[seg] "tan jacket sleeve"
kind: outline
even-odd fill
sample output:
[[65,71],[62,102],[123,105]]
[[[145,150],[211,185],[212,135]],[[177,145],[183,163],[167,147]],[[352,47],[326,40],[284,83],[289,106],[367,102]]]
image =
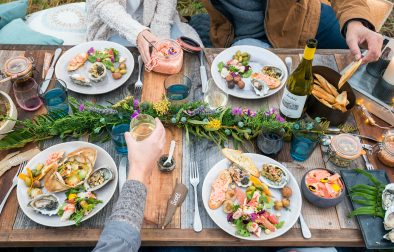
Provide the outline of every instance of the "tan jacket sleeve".
[[361,19],[367,21],[370,25],[373,30],[375,29],[371,15],[371,11],[366,1],[367,0],[331,0],[331,4],[333,8],[336,13],[342,32],[345,27],[346,23],[352,19]]

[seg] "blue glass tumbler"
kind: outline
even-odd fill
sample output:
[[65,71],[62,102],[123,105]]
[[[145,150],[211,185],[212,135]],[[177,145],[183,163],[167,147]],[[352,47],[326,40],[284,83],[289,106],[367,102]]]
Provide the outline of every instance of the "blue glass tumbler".
[[59,79],[55,79],[55,82],[52,89],[47,90],[44,94],[40,94],[45,106],[46,107],[49,114],[50,115],[54,117],[61,117],[65,116],[69,114],[69,107],[68,100],[67,87],[65,82]]
[[129,124],[117,124],[119,125],[114,125],[113,127],[109,129],[109,131],[117,152],[118,153],[123,155],[128,153],[126,141],[124,136],[125,132],[129,131]]
[[305,136],[306,135],[298,134],[294,134],[291,142],[291,146],[290,153],[292,158],[297,161],[303,161],[307,160],[312,153],[317,144],[318,141]]

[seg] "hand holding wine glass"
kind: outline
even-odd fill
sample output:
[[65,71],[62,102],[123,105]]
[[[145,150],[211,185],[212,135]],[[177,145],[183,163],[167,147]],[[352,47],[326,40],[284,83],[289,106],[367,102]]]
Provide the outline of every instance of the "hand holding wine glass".
[[142,141],[138,141],[128,132],[125,133],[125,137],[127,145],[128,151],[128,156],[130,164],[130,169],[128,177],[129,180],[136,180],[148,185],[150,176],[154,167],[156,166],[156,162],[159,158],[162,153],[165,143],[165,130],[160,120],[156,117],[155,122],[156,127],[150,135]]

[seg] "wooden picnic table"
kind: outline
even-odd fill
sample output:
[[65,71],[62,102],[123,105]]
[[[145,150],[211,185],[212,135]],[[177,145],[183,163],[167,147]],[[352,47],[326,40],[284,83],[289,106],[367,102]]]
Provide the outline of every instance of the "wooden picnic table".
[[[178,209],[171,224],[164,231],[160,227],[160,223],[163,218],[167,201],[176,180],[181,181],[189,187],[189,175],[188,164],[191,159],[198,161],[202,178],[213,164],[222,159],[217,146],[205,140],[198,141],[194,139],[187,145],[182,130],[173,128],[167,128],[167,142],[174,138],[177,142],[175,157],[177,164],[176,170],[169,174],[164,174],[155,169],[151,178],[151,183],[148,187],[148,194],[145,215],[145,222],[141,233],[142,245],[149,246],[313,246],[365,246],[357,222],[353,219],[347,218],[347,214],[352,210],[348,198],[336,207],[322,210],[311,205],[304,200],[302,213],[312,232],[312,238],[308,240],[303,239],[298,224],[280,237],[270,240],[258,242],[244,241],[231,236],[221,230],[212,222],[204,209],[201,200],[202,180],[199,185],[200,209],[204,230],[198,234],[192,230],[193,208],[193,198],[191,190],[182,207]],[[38,225],[29,220],[19,208],[15,191],[14,189],[0,217],[0,246],[8,247],[37,246],[94,246],[99,238],[105,218],[111,211],[112,205],[105,207],[100,213],[79,227],[49,228]],[[338,168],[328,162],[322,149],[318,147],[306,162],[300,163],[292,161],[289,152],[289,144],[285,144],[283,151],[275,158],[286,165],[299,180],[306,170],[318,167]],[[0,45],[0,70],[8,57],[19,55],[32,56],[35,60],[35,65],[38,72],[36,79],[40,83],[44,52],[53,52],[57,47],[45,46]],[[314,65],[325,65],[339,71],[352,61],[348,50],[317,50]],[[164,91],[163,82],[167,75],[144,72],[144,87],[141,99],[151,101],[160,100]],[[132,75],[125,85],[109,94],[89,97],[69,92],[78,99],[102,103],[106,101],[116,101],[133,92],[138,67],[135,67]],[[193,99],[202,99],[201,84],[199,73],[199,58],[195,55],[185,54],[183,73],[191,77],[193,84],[191,95]],[[282,93],[280,92],[270,98],[256,101],[246,101],[231,97],[228,105],[247,107],[254,109],[261,107],[278,107]],[[360,134],[381,139],[382,130],[364,123],[365,120],[357,108],[348,121],[356,125]],[[272,49],[283,61],[286,56],[292,56],[294,69],[298,65],[302,51],[298,49]],[[13,168],[0,178],[0,200],[2,200],[10,185],[18,168]],[[367,155],[374,166],[387,171],[389,178],[393,181],[393,171],[380,163],[374,155]],[[205,49],[208,74],[211,61],[222,49]],[[18,108],[19,119],[31,118],[35,115],[45,113],[45,107],[35,112],[26,112]],[[51,140],[44,143],[31,143],[21,150],[26,150],[38,146],[42,149],[51,146],[59,141]],[[254,146],[245,144],[241,147],[246,151],[259,153]],[[14,100],[10,82],[0,87],[11,95]],[[115,159],[120,160],[108,142],[105,147]],[[364,167],[364,162],[360,158],[353,166]],[[13,151],[0,151],[0,160],[8,153]],[[135,60],[138,54],[137,50],[130,48]],[[385,125],[382,121],[376,118],[378,124]],[[117,197],[117,193],[111,202],[113,203]],[[63,47],[64,51],[70,47]]]

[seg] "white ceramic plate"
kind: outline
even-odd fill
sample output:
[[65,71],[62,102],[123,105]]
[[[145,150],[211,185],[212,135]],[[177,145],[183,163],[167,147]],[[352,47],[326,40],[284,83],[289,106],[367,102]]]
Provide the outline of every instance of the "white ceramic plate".
[[[259,99],[268,97],[276,93],[282,88],[286,81],[288,77],[287,69],[284,63],[278,56],[271,52],[263,48],[252,46],[233,46],[223,51],[217,55],[212,63],[211,68],[211,75],[217,86],[226,93],[232,96],[245,99]],[[243,78],[245,85],[244,89],[239,89],[237,86],[232,89],[229,89],[225,80],[221,76],[218,70],[218,65],[221,61],[225,63],[233,58],[231,57],[239,50],[242,52],[246,52],[250,54],[250,63],[249,63],[252,68],[253,72],[259,72],[263,67],[268,65],[277,67],[282,70],[283,74],[281,81],[281,85],[275,89],[269,90],[267,95],[263,96],[258,96],[254,90],[251,82],[251,78]]]
[[[66,82],[67,88],[72,91],[83,94],[91,95],[104,94],[116,89],[124,84],[128,80],[132,73],[134,68],[134,59],[131,53],[128,49],[121,45],[113,42],[105,41],[92,41],[90,42],[83,43],[73,47],[66,51],[59,59],[56,65],[55,70],[56,77]],[[67,70],[67,66],[70,60],[80,53],[86,52],[92,47],[97,50],[102,50],[106,48],[114,48],[119,51],[121,57],[126,58],[127,73],[123,75],[121,79],[117,80],[113,79],[110,71],[107,71],[107,74],[104,80],[98,83],[92,82],[92,86],[84,86],[78,85],[72,82],[69,76],[70,74],[78,73],[88,78],[88,71],[91,65],[94,64],[88,61],[81,67],[75,71],[69,72]]]
[[[98,199],[104,201],[97,205],[87,216],[83,217],[82,222],[90,218],[100,211],[101,209],[105,207],[112,197],[116,189],[118,181],[118,177],[117,166],[112,158],[105,150],[98,146],[87,142],[76,141],[59,144],[46,149],[34,157],[27,163],[26,167],[34,168],[37,165],[45,162],[50,153],[57,151],[65,151],[65,155],[79,148],[88,147],[97,149],[97,158],[94,169],[105,166],[111,169],[114,174],[114,179],[107,183],[106,185],[95,192]],[[22,180],[18,179],[17,190],[17,198],[20,206],[23,211],[30,219],[39,224],[52,227],[59,227],[70,226],[76,224],[72,221],[66,221],[64,222],[60,221],[60,217],[56,215],[50,216],[43,215],[34,211],[33,209],[27,206],[30,200],[27,194],[27,190],[28,188]],[[54,194],[59,198],[61,205],[66,198],[65,191]],[[44,187],[43,189],[44,193],[47,193]],[[40,184],[43,184],[42,179]],[[26,173],[24,169],[23,173]]]
[[[248,240],[254,240],[258,241],[272,239],[280,236],[287,232],[295,224],[299,217],[301,211],[302,201],[301,193],[298,185],[294,177],[283,165],[268,157],[261,155],[250,153],[246,153],[254,162],[259,169],[264,163],[271,163],[282,167],[289,175],[289,181],[287,185],[292,189],[293,193],[290,199],[290,210],[283,209],[279,211],[281,214],[280,221],[285,221],[284,225],[279,229],[267,235],[263,231],[260,238],[253,235],[249,237],[243,237],[236,234],[236,228],[231,225],[227,220],[227,214],[223,212],[222,207],[214,210],[209,208],[208,203],[211,191],[211,186],[221,171],[229,167],[230,163],[227,159],[223,159],[213,166],[205,178],[202,189],[202,197],[205,208],[212,220],[222,229],[229,234],[238,238]],[[274,189],[270,188],[271,192],[274,198],[280,199],[282,198],[280,189]],[[270,212],[277,213],[273,208]]]

